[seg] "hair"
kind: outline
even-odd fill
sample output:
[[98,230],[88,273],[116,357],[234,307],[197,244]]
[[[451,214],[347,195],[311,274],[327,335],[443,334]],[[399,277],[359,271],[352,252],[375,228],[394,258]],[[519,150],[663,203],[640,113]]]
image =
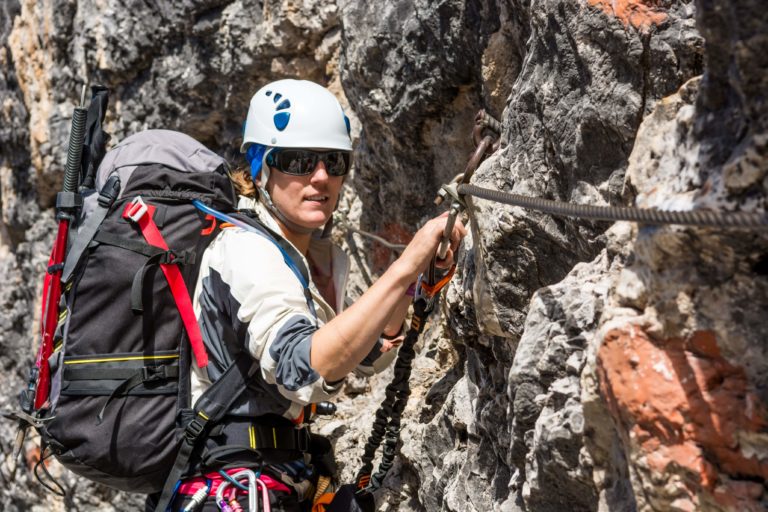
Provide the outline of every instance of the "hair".
[[251,198],[258,198],[258,191],[251,177],[249,166],[240,166],[229,172],[229,177],[238,195],[240,195]]

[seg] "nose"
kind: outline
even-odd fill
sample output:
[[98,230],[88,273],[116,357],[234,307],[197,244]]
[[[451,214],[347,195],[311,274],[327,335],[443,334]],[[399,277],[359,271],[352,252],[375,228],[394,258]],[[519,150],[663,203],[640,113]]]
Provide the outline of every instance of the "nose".
[[311,176],[311,183],[326,182],[329,180],[329,175],[324,161],[319,160],[315,167]]

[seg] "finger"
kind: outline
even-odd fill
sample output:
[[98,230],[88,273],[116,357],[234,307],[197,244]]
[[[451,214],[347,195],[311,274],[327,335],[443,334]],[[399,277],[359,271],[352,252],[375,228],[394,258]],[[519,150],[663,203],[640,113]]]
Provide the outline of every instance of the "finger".
[[460,231],[462,237],[467,235],[467,229],[466,227],[461,220],[457,220],[456,227],[458,227]]
[[451,246],[455,252],[457,250],[462,240],[466,234],[465,230],[458,229],[454,229],[451,235]]

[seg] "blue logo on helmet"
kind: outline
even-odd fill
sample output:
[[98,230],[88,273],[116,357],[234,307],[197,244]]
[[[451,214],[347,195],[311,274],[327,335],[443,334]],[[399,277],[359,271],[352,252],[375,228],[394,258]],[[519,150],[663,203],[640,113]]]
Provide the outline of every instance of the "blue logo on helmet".
[[[279,92],[274,94],[273,102],[277,104],[276,108],[276,112],[273,117],[274,124],[278,131],[283,131],[287,126],[290,120],[290,112],[281,112],[290,108],[291,104],[289,100],[285,99],[278,104],[282,96]],[[267,97],[272,96],[272,91],[267,91],[266,93]]]

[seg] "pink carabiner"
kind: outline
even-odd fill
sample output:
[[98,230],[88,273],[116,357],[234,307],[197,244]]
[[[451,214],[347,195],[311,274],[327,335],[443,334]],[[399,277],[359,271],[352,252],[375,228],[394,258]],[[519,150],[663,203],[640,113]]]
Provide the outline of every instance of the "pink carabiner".
[[268,487],[259,477],[255,479],[257,490],[259,486],[261,486],[262,496],[262,512],[271,512],[271,508],[268,491]]

